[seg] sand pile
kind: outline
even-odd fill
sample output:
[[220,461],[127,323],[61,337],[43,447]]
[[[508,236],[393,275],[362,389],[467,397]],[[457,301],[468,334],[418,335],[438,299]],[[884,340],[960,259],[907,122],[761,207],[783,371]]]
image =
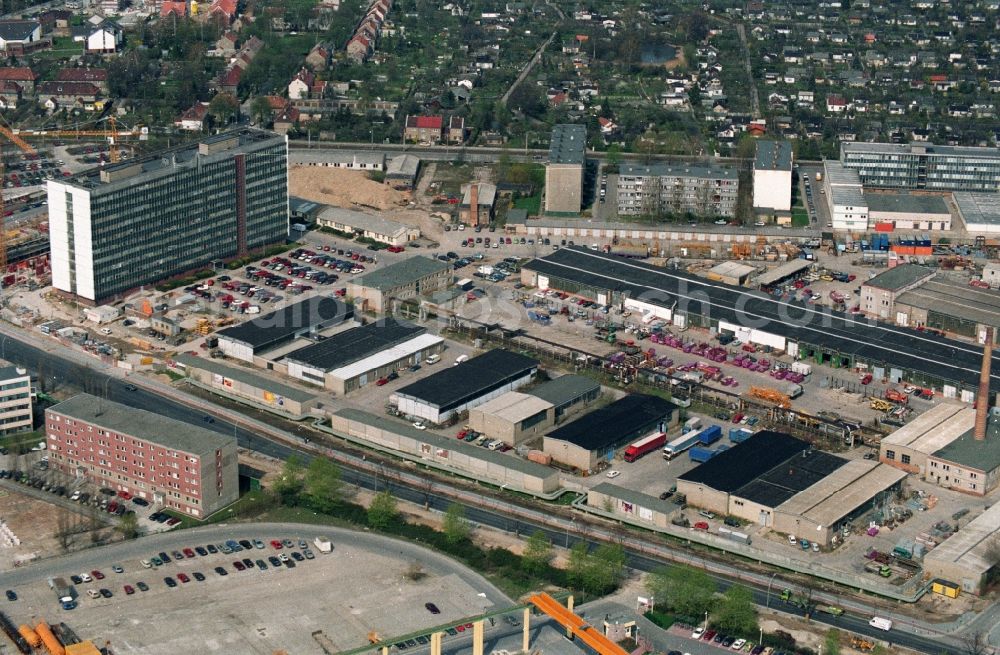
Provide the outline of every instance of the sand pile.
[[350,208],[359,206],[381,210],[386,210],[404,205],[409,201],[404,194],[378,182],[371,180],[362,172],[329,167],[311,166],[291,166],[289,172],[289,194],[326,205]]

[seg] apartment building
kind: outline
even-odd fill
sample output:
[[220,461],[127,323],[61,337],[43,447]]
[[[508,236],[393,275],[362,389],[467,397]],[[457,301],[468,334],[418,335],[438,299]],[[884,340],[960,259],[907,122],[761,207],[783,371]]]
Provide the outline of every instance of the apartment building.
[[841,142],[840,159],[844,166],[857,171],[864,187],[885,188],[921,189],[951,191],[997,192],[1000,188],[1000,149],[984,147],[942,146],[929,143],[894,144],[888,143],[854,142]]
[[757,142],[753,173],[753,206],[756,210],[791,211],[793,156],[791,143],[787,141],[765,141]]
[[0,367],[0,435],[4,435],[33,430],[33,399],[30,376],[25,370],[12,366]]
[[553,128],[550,139],[549,161],[546,165],[545,180],[544,213],[579,214],[583,203],[582,193],[587,134],[584,125],[560,124]]
[[287,138],[257,129],[241,128],[209,137],[141,159],[130,160],[81,173],[73,177],[47,182],[53,286],[60,292],[83,304],[101,304],[141,285],[153,283],[230,258],[241,256],[267,245],[284,241],[288,236]]
[[739,191],[738,173],[735,167],[710,164],[681,163],[644,165],[622,164],[617,187],[618,215],[632,215],[653,216],[688,213],[698,216],[735,217]]
[[238,499],[237,440],[203,428],[86,394],[79,394],[46,410],[45,426],[51,467],[65,474],[146,499],[154,505],[170,509],[198,518],[204,518]]

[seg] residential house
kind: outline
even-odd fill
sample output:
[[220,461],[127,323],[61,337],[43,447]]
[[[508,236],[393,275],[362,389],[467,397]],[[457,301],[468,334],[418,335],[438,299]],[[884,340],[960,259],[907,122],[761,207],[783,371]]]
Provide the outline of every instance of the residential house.
[[8,54],[22,52],[33,44],[42,41],[41,22],[34,20],[0,20],[0,49]]
[[121,27],[114,22],[105,20],[94,28],[90,30],[86,38],[86,44],[85,48],[86,52],[94,54],[115,54],[123,42],[123,32]]
[[65,9],[50,9],[42,13],[37,16],[42,28],[42,34],[51,33],[56,36],[70,36],[71,32],[70,28],[73,12]]
[[22,95],[22,88],[16,82],[5,80],[0,80],[0,109],[15,109],[21,101]]
[[236,51],[236,45],[238,41],[238,35],[232,31],[227,31],[216,41],[215,46],[216,54],[227,56]]
[[440,143],[442,137],[443,121],[442,116],[418,116],[408,115],[406,118],[403,137],[405,142],[426,143],[435,144]]
[[36,83],[39,76],[30,67],[0,67],[0,81],[16,83],[23,93],[30,94],[34,93]]
[[187,0],[162,0],[160,7],[160,17],[163,18],[167,17],[173,14],[178,17],[183,18],[187,16],[188,8]]
[[79,67],[73,68],[64,68],[59,70],[56,75],[55,81],[60,82],[85,82],[93,84],[98,87],[99,91],[105,94],[108,93],[108,70],[101,68]]
[[294,127],[298,123],[300,116],[300,111],[290,104],[274,118],[273,127],[273,131],[279,134],[285,134]]
[[827,95],[826,102],[826,107],[827,113],[835,114],[847,112],[848,104],[845,98],[836,94]]
[[359,63],[363,63],[369,56],[371,49],[371,43],[369,39],[361,35],[356,35],[351,38],[346,47],[347,54],[350,58]]
[[316,81],[315,75],[303,66],[288,85],[288,98],[292,100],[296,100],[308,98]]
[[307,55],[305,59],[305,64],[315,71],[322,71],[326,70],[330,63],[332,55],[332,49],[327,45],[323,43],[319,43],[314,46]]
[[205,15],[213,19],[217,20],[224,25],[229,25],[235,20],[237,12],[237,0],[214,0]]
[[40,83],[37,88],[37,94],[40,102],[50,111],[65,108],[83,108],[92,110],[100,95],[98,87],[88,82],[62,82],[51,81]]
[[204,126],[204,120],[208,112],[209,103],[205,102],[196,102],[193,106],[184,112],[178,120],[174,123],[177,128],[188,131],[202,131]]
[[465,121],[464,117],[454,115],[449,118],[448,125],[446,129],[446,139],[449,144],[460,144],[465,141],[466,133]]

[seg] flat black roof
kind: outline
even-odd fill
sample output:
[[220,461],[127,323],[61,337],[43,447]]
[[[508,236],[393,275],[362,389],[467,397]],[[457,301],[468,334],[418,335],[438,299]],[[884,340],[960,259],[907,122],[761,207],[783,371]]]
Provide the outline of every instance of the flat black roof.
[[[662,268],[578,247],[560,249],[542,259],[533,260],[522,267],[550,277],[550,286],[558,288],[558,280],[568,280],[582,286],[623,295],[661,306],[673,308],[682,313],[720,319],[785,337],[791,341],[859,359],[874,364],[914,371],[932,378],[962,384],[971,389],[977,388],[982,352],[979,346],[873,320],[860,316],[834,312],[831,308],[778,299],[756,291],[712,281],[681,271]],[[1000,354],[994,351],[991,390],[1000,392]]]
[[327,371],[347,365],[425,333],[425,328],[391,318],[387,318],[369,324],[346,330],[323,340],[288,353],[285,358]]
[[767,472],[732,493],[735,496],[772,508],[777,507],[795,495],[823,479],[847,463],[847,460],[832,454],[815,450],[804,450],[780,463]]
[[663,398],[641,394],[630,394],[604,407],[598,409],[547,434],[546,437],[568,442],[590,451],[602,450],[620,445],[623,440],[631,439],[638,432],[672,415],[677,406]]
[[347,304],[338,298],[323,296],[313,296],[275,311],[219,331],[218,336],[248,344],[257,351],[275,347],[315,328],[336,325],[352,318],[354,314],[353,305]]
[[764,430],[756,433],[748,439],[714,456],[707,462],[679,476],[679,480],[706,485],[715,490],[733,494],[785,461],[811,448],[810,444],[785,433]]
[[539,366],[538,360],[516,353],[501,349],[494,349],[456,365],[446,368],[398,390],[397,394],[411,397],[444,410],[452,409],[518,378],[522,377]]

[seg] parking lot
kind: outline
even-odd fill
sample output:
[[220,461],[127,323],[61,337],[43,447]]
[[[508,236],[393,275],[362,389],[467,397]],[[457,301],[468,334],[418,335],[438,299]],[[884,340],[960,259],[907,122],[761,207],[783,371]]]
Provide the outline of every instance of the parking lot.
[[[395,644],[392,638],[437,626],[453,627],[444,643],[467,640],[467,619],[486,610],[507,606],[511,601],[477,575],[456,565],[451,560],[411,544],[344,530],[273,524],[265,526],[210,527],[103,547],[0,574],[0,588],[14,590],[19,600],[6,603],[5,611],[16,624],[42,620],[67,623],[79,637],[101,643],[108,639],[117,653],[171,654],[179,652],[270,653],[279,649],[303,654],[323,652],[311,633],[319,630],[339,651],[367,644],[370,632]],[[46,578],[79,576],[77,609],[62,610]],[[255,540],[263,547],[228,554],[207,552],[210,543],[219,552],[228,540]],[[163,550],[172,561],[154,568],[146,568],[141,560],[150,560]],[[320,535],[330,537],[334,549],[328,554],[320,553],[313,539]],[[284,555],[296,565],[273,566],[267,559]],[[233,562],[251,559],[255,566],[239,571]],[[270,541],[287,539],[293,544],[276,549]],[[314,559],[306,559],[300,540],[305,541]],[[416,564],[423,577],[410,575]]]

